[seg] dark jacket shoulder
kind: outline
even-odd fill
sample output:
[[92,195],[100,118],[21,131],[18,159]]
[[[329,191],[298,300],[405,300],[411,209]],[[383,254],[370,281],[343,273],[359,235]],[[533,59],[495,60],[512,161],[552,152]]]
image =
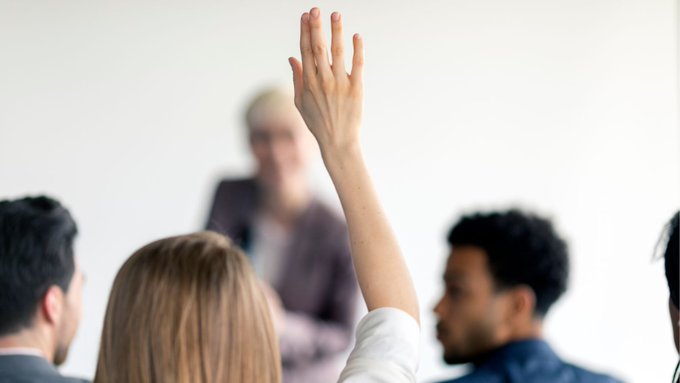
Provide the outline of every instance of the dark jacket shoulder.
[[0,358],[0,382],[5,383],[90,383],[87,380],[62,376],[54,366],[42,357],[30,355],[2,355]]
[[233,238],[238,237],[243,235],[242,231],[249,225],[255,212],[258,196],[258,189],[254,180],[250,178],[242,179],[225,179],[219,182],[215,191],[213,197],[205,228],[207,229],[225,234]]
[[441,383],[535,383],[552,382],[575,383],[620,383],[620,380],[607,375],[587,370],[583,368],[563,361],[544,340],[523,340],[508,344],[489,354],[485,361],[478,364],[471,373],[460,378]]
[[347,228],[345,220],[341,215],[319,199],[315,198],[311,201],[308,211],[310,228],[315,228],[319,230],[322,230],[330,236],[334,237],[347,235]]

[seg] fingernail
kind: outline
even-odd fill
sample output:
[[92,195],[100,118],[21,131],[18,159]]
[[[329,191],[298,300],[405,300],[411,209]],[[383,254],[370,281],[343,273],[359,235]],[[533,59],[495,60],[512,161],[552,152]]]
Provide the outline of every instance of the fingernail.
[[317,18],[319,15],[320,14],[320,10],[319,9],[315,7],[316,8],[312,8],[310,13],[313,18]]
[[331,16],[331,20],[336,22],[340,20],[340,13],[338,12],[333,12]]
[[310,17],[308,13],[306,11],[302,16],[302,21],[306,23],[309,21],[309,17]]

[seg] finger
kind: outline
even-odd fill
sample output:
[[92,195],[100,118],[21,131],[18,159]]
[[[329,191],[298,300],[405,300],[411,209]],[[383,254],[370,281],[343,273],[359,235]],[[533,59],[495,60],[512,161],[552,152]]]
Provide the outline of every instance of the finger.
[[301,62],[294,58],[290,56],[289,60],[293,73],[294,94],[295,102],[295,106],[300,105],[304,88],[303,71],[303,67]]
[[305,81],[307,85],[314,80],[314,75],[316,72],[316,66],[312,49],[309,22],[310,16],[306,11],[301,18],[300,41],[300,47],[302,62],[303,73],[305,77]]
[[322,23],[319,9],[315,7],[310,10],[310,19],[309,23],[310,27],[312,51],[313,51],[316,64],[317,73],[321,78],[326,80],[332,78],[332,73],[329,62],[328,57],[327,47],[323,36]]
[[342,21],[340,13],[336,12],[331,14],[332,39],[331,42],[332,66],[332,70],[336,77],[346,75],[344,60],[344,48],[342,32]]
[[358,34],[353,35],[353,48],[354,50],[353,54],[351,78],[352,83],[356,85],[362,85],[363,77],[364,58],[363,45],[363,38]]

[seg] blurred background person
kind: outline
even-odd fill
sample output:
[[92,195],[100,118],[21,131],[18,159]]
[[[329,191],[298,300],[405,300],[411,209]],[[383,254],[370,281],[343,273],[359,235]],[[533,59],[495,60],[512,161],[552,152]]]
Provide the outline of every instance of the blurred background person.
[[449,364],[473,364],[472,372],[458,379],[448,380],[447,383],[473,383],[477,382],[520,383],[558,382],[569,383],[618,383],[616,379],[590,371],[563,361],[543,338],[543,322],[550,308],[566,290],[569,272],[569,258],[566,244],[555,231],[550,221],[535,215],[514,210],[500,212],[476,213],[463,217],[449,232],[448,241],[451,248],[444,275],[445,292],[434,309],[437,317],[437,337],[444,350],[444,361]]
[[73,242],[77,232],[76,224],[68,211],[58,201],[45,197],[29,197],[20,199],[0,201],[0,383],[77,383],[86,381],[61,376],[55,367],[62,364],[66,359],[69,348],[77,330],[81,313],[81,294],[83,277],[74,258]]
[[[680,286],[679,276],[680,260],[680,230],[679,226],[680,214],[680,210],[671,218],[666,227],[660,241],[665,247],[664,253],[665,273],[669,289],[668,307],[676,350],[680,352],[680,341],[679,337],[680,331],[680,304],[679,300]],[[673,382],[680,381],[678,374],[680,367],[680,361],[676,366],[673,378]],[[667,241],[663,240],[667,237]]]
[[358,289],[350,258],[347,229],[343,219],[312,194],[307,173],[316,145],[294,104],[292,94],[280,88],[270,88],[261,92],[250,102],[245,114],[250,149],[256,163],[256,172],[251,178],[222,180],[217,187],[207,223],[207,229],[226,234],[246,251],[258,276],[265,285],[279,339],[285,382],[303,383],[307,382],[332,381],[337,378],[341,368],[341,357],[350,343],[358,295]]

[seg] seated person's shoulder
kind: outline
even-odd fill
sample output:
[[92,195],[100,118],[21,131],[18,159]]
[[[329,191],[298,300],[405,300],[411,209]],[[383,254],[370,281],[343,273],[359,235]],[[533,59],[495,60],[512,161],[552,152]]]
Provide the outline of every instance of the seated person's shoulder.
[[8,375],[0,373],[0,382],[7,383],[91,383],[91,381],[89,380],[78,378],[63,376],[59,375],[56,371],[52,373],[45,373],[42,371],[36,371],[35,373],[27,374],[8,374]]
[[605,374],[591,371],[581,367],[569,364],[570,367],[574,373],[574,382],[593,383],[622,383],[622,380],[613,377]]
[[506,383],[502,375],[493,373],[489,371],[477,371],[454,379],[438,382],[439,383]]
[[555,369],[543,370],[526,375],[509,374],[508,371],[496,370],[479,369],[467,375],[455,379],[439,382],[440,383],[527,383],[550,381],[558,381],[568,383],[622,383],[622,381],[608,375],[587,370],[581,367],[570,364],[561,364],[561,368]]
[[85,379],[69,377],[63,377],[63,383],[91,383],[91,381]]

